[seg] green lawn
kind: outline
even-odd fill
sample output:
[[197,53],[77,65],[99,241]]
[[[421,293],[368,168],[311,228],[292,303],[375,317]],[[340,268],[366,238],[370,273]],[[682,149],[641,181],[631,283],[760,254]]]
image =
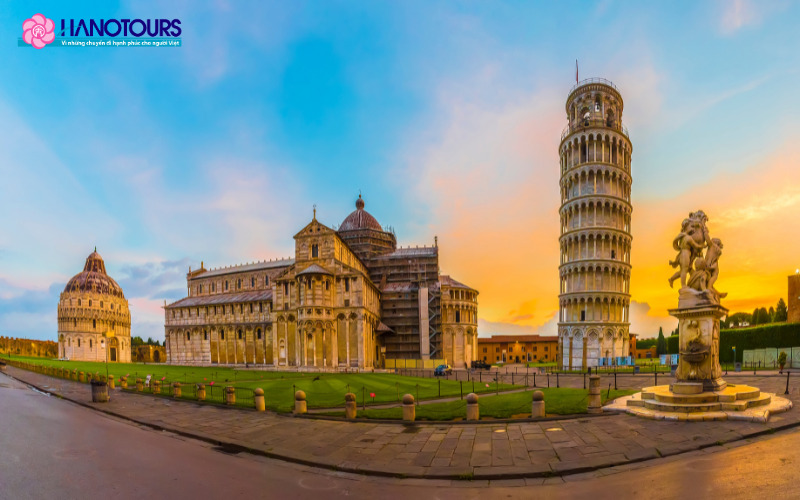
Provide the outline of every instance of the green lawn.
[[[481,418],[517,418],[530,417],[531,410],[532,390],[526,392],[485,396],[479,398]],[[587,413],[588,394],[587,390],[566,388],[545,388],[540,389],[544,394],[547,415],[559,415]],[[416,408],[416,419],[437,421],[450,420],[464,420],[466,412],[466,401],[458,401],[421,405]],[[373,419],[402,419],[402,408],[358,410],[358,417]],[[630,390],[611,390],[610,399],[638,392]],[[326,415],[343,416],[344,412],[327,412]],[[602,398],[604,403],[607,399],[607,391],[602,391]]]
[[[309,408],[343,406],[345,392],[354,392],[360,405],[366,397],[367,404],[399,401],[408,392],[420,400],[442,397],[459,397],[473,391],[477,393],[487,393],[519,387],[506,384],[461,382],[449,380],[414,377],[380,373],[358,373],[348,374],[326,373],[282,372],[251,370],[235,370],[231,368],[177,366],[161,364],[132,364],[108,363],[108,371],[115,376],[118,385],[122,375],[128,375],[129,387],[134,388],[136,378],[145,378],[149,373],[153,380],[168,382],[179,382],[190,385],[183,389],[184,397],[194,398],[194,383],[206,383],[208,400],[222,402],[222,386],[233,386],[244,389],[263,388],[268,408],[278,411],[292,411],[295,390],[305,390]],[[105,374],[106,367],[104,363],[76,361],[60,361],[51,359],[11,356],[25,362],[87,372]],[[245,390],[239,397],[251,397]]]

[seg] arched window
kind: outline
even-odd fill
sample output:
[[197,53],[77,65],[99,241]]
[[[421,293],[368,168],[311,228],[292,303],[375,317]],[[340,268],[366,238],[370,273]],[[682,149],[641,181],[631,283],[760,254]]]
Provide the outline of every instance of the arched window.
[[255,277],[251,277],[251,288],[255,288]]
[[190,332],[188,332],[186,333],[187,341],[190,341],[191,340],[190,336]]
[[259,312],[262,313],[263,313],[263,303],[259,303]]
[[81,306],[82,301],[80,300],[82,299],[78,299],[78,306]]
[[77,340],[77,347],[80,347],[81,341],[81,340],[79,337]]
[[204,340],[208,340],[208,335],[207,331],[204,330],[203,332]]
[[211,287],[211,291],[214,292],[215,292],[216,287],[214,282],[213,284],[212,282]]
[[229,287],[228,285],[228,281],[226,280],[224,284],[224,290],[227,291]]
[[77,321],[75,318],[73,321],[73,327],[76,328],[77,326]]
[[89,307],[92,307],[93,302],[90,298],[89,303]]
[[460,318],[461,318],[459,309],[458,311],[457,309],[455,312],[455,322],[458,323],[460,322]]
[[238,330],[238,339],[242,340],[242,330]]
[[240,289],[241,289],[241,279],[238,279],[237,282],[237,290]]
[[104,302],[102,301],[101,301],[100,306],[101,310],[104,306]]
[[250,307],[250,313],[253,313],[254,312],[253,305],[251,302]]
[[312,258],[318,258],[319,254],[319,248],[317,244],[313,244],[312,247]]
[[225,339],[224,330],[220,330],[220,339],[223,340]]
[[262,332],[260,328],[258,329],[257,330],[257,337],[260,341],[262,338]]
[[93,340],[91,339],[89,339],[89,348],[92,349],[93,345]]
[[265,276],[264,282],[265,280],[265,286],[269,286],[269,276]]
[[93,319],[93,329],[96,329],[96,321],[97,320]]

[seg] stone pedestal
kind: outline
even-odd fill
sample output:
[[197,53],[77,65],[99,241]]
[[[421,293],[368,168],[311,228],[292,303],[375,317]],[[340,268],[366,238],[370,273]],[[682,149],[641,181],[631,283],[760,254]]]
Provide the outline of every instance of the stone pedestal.
[[294,414],[303,414],[307,413],[307,406],[306,395],[304,391],[300,390],[295,392],[295,403]]
[[355,419],[357,416],[357,406],[356,397],[354,393],[347,393],[345,396],[345,415],[347,419]]
[[479,410],[478,396],[474,393],[470,393],[467,397],[466,416],[466,421],[476,421],[480,419]]
[[409,394],[404,394],[402,401],[403,402],[402,409],[402,415],[403,421],[411,422],[415,421],[415,401],[413,395]]
[[263,389],[257,387],[254,391],[254,403],[256,411],[265,411],[265,398]]
[[722,372],[719,362],[719,349],[720,319],[728,314],[728,310],[720,305],[714,304],[693,304],[690,297],[684,297],[685,293],[682,289],[678,309],[672,309],[668,312],[679,320],[679,364],[676,372],[677,386],[683,383],[702,383],[703,391],[721,391],[728,385],[722,378]]
[[588,378],[590,379],[589,388],[588,409],[588,413],[602,413],[602,406],[600,388],[600,375],[592,375]]
[[537,390],[533,392],[532,399],[531,414],[531,418],[543,418],[546,416],[545,407],[544,395],[542,391]]

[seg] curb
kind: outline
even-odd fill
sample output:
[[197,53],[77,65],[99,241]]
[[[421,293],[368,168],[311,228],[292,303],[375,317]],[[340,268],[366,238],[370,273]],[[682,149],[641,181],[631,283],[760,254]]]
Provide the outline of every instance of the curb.
[[[740,435],[740,437],[726,441],[703,444],[691,449],[683,450],[671,450],[663,452],[656,449],[656,456],[644,456],[640,458],[612,461],[595,465],[588,465],[555,471],[550,470],[544,471],[496,473],[486,472],[470,467],[461,473],[435,473],[427,474],[407,473],[373,469],[365,464],[364,468],[322,463],[251,447],[245,444],[232,441],[223,441],[212,437],[142,421],[74,399],[58,394],[16,377],[6,372],[2,373],[8,377],[36,390],[70,402],[88,409],[156,430],[168,432],[214,445],[229,453],[238,453],[243,452],[291,463],[317,468],[360,475],[406,479],[439,479],[465,481],[476,479],[489,480],[561,477],[590,472],[623,465],[639,463],[682,454],[772,434],[782,431],[800,427],[800,421],[790,423]],[[525,422],[523,420],[486,421],[492,424]],[[565,420],[561,418],[528,420],[532,422],[547,420]],[[310,418],[297,416],[288,415],[292,418]],[[368,420],[360,423],[379,423]],[[435,421],[428,424],[442,425]],[[415,426],[416,424],[401,424],[408,426]]]

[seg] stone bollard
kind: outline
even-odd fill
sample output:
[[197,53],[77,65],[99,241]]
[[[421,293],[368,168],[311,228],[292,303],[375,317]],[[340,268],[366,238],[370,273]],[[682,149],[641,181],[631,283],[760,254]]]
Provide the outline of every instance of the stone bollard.
[[127,376],[122,376],[120,380],[120,387],[123,389],[127,389],[128,387],[127,380]]
[[231,386],[227,386],[225,389],[225,401],[227,405],[234,405],[235,403],[236,397],[235,392],[235,388]]
[[72,380],[78,381],[78,373],[77,369],[74,369],[72,372]]
[[197,387],[197,400],[200,401],[204,401],[206,397],[206,389],[204,384],[198,384]]
[[114,377],[112,373],[108,376],[108,380],[107,382],[109,389],[114,389],[115,387]]
[[480,419],[479,412],[479,408],[478,397],[475,393],[471,393],[467,395],[466,420],[471,421],[475,421]]
[[265,402],[264,391],[260,388],[256,388],[254,391],[254,403],[256,411],[265,411]]
[[345,393],[345,411],[347,419],[355,419],[357,416],[357,410],[356,395],[353,393]]
[[591,375],[589,378],[589,389],[588,412],[592,414],[602,413],[602,409],[600,385],[600,375]]
[[79,382],[85,383],[86,381],[85,373],[82,371],[78,373],[78,378]]
[[304,391],[298,390],[295,394],[295,403],[294,414],[304,414],[307,412],[307,408],[306,395]]
[[160,394],[161,390],[161,382],[158,380],[154,380],[156,381],[151,381],[151,393],[156,394],[156,393]]
[[144,384],[143,379],[139,378],[137,378],[135,383],[136,385],[136,391],[138,392],[142,392],[144,389]]
[[545,418],[545,406],[544,395],[542,391],[537,390],[533,392],[532,401],[531,414],[531,418]]
[[108,387],[106,383],[100,381],[95,379],[91,381],[92,402],[101,403],[108,402],[109,400]]
[[93,376],[93,380],[97,380],[102,381],[101,377],[99,373],[100,372],[95,372],[95,374]]
[[172,384],[173,390],[173,397],[178,398],[180,398],[182,393],[181,386],[180,382],[175,382]]
[[403,404],[402,411],[403,421],[412,422],[415,420],[415,411],[414,396],[410,394],[405,394],[402,400]]

